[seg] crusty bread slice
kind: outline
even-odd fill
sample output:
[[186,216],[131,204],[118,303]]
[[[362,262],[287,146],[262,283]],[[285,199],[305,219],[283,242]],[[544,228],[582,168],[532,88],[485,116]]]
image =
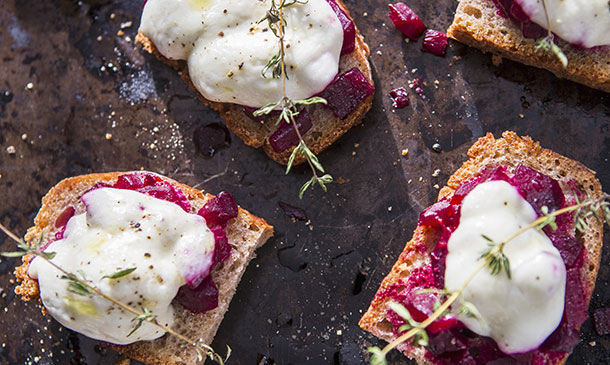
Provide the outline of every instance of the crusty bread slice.
[[509,19],[498,15],[498,9],[492,0],[459,0],[454,20],[448,31],[448,36],[465,44],[532,66],[549,70],[559,77],[571,80],[610,93],[610,52],[606,49],[578,49],[560,40],[556,42],[565,53],[569,61],[568,67],[564,68],[555,56],[549,52],[536,50],[537,44],[535,40],[524,38],[520,29]]
[[[273,228],[262,219],[255,216],[240,207],[238,216],[230,221],[226,228],[227,235],[232,251],[230,259],[214,268],[211,274],[219,290],[218,307],[203,314],[195,314],[179,306],[175,306],[175,321],[173,329],[191,339],[201,339],[205,344],[210,344],[227,310],[241,278],[248,264],[255,256],[254,251],[268,240],[273,234]],[[34,221],[35,226],[30,228],[25,237],[28,242],[38,238],[43,232],[45,238],[54,237],[57,230],[54,224],[58,216],[69,206],[75,207],[76,215],[84,212],[85,208],[79,197],[98,183],[114,183],[123,172],[106,173],[86,175],[65,179],[52,188],[42,200],[42,206]],[[143,341],[124,346],[113,346],[115,350],[135,359],[151,364],[190,364],[197,363],[197,355],[193,348],[182,345],[181,341],[168,334],[154,341]],[[17,279],[22,284],[15,290],[25,301],[38,298],[38,283],[28,276],[29,263],[32,257],[25,256],[23,265],[17,268],[15,272]],[[191,212],[195,213],[213,196],[167,178],[165,179],[183,191],[192,205]],[[221,354],[223,349],[218,349]]]
[[[507,166],[510,174],[520,163],[560,181],[573,181],[591,197],[601,197],[602,193],[601,186],[594,172],[579,163],[540,146],[529,137],[519,137],[513,132],[503,132],[503,138],[495,139],[491,133],[479,139],[468,151],[469,160],[464,163],[449,179],[446,186],[439,191],[439,200],[452,196],[461,183],[476,176],[485,168],[502,165]],[[407,277],[412,269],[430,264],[430,256],[415,249],[419,243],[424,242],[428,248],[433,248],[438,238],[437,234],[425,227],[418,226],[396,262],[381,284],[378,293]],[[603,225],[592,217],[587,220],[591,228],[581,236],[586,248],[586,262],[581,273],[584,285],[587,306],[593,291],[601,256]],[[387,303],[389,299],[376,296],[368,309],[359,322],[360,327],[389,342],[396,338],[393,332],[392,324],[386,319]],[[426,350],[422,347],[404,344],[397,348],[410,358],[416,359],[419,364],[432,363],[425,356]],[[566,188],[565,194],[573,195]],[[560,363],[568,359],[566,355]]]
[[[226,124],[245,144],[257,148],[262,147],[266,154],[277,162],[286,165],[293,149],[292,147],[281,153],[275,152],[267,140],[277,128],[274,118],[269,118],[268,122],[262,123],[253,120],[244,113],[244,107],[236,104],[220,103],[208,100],[197,91],[190,78],[186,61],[171,60],[163,56],[154,45],[150,39],[139,32],[135,40],[142,44],[145,50],[178,71],[179,74],[192,90],[196,92],[201,102],[217,111]],[[374,94],[370,95],[344,120],[336,118],[330,110],[321,105],[315,105],[307,107],[313,122],[312,127],[303,137],[307,145],[316,155],[328,147],[353,126],[360,122],[362,118],[371,107]],[[368,59],[369,49],[362,36],[356,26],[355,50],[349,54],[340,57],[339,74],[355,67],[373,84],[371,69]],[[351,17],[347,8],[341,0],[336,0],[337,4]],[[301,155],[295,159],[295,164],[299,164],[305,161]]]

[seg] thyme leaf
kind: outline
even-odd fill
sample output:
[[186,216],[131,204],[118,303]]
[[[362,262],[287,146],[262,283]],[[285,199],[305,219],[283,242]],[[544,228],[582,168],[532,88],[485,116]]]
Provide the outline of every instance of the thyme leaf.
[[137,269],[136,267],[132,267],[134,268],[130,268],[121,270],[109,275],[106,275],[102,276],[102,279],[106,278],[111,279],[117,279],[128,275]]
[[[132,329],[127,335],[126,337],[130,336],[138,330],[142,325],[144,321],[146,321],[151,322],[156,320],[156,315],[153,314],[148,308],[144,307],[142,307],[142,314],[141,314],[137,316],[132,319],[132,322],[136,322],[136,323]],[[199,349],[197,349],[198,357],[199,355]]]
[[[510,267],[510,263],[507,257],[503,252],[504,243],[498,244],[485,235],[481,235],[485,240],[490,241],[487,248],[481,255],[478,259],[483,259],[486,263],[491,272],[491,275],[496,275],[503,272],[507,275],[508,279],[511,279]],[[496,249],[497,246],[500,249]]]

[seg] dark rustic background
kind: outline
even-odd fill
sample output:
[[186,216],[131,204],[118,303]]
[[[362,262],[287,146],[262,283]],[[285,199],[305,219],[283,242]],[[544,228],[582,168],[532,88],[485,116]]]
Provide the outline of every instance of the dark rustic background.
[[[212,346],[221,351],[228,343],[233,349],[232,364],[364,364],[366,347],[380,342],[358,328],[357,322],[415,226],[419,212],[436,199],[437,189],[465,159],[466,148],[487,131],[498,135],[507,128],[540,141],[543,145],[595,169],[606,190],[610,185],[610,95],[555,78],[548,72],[505,61],[496,66],[489,55],[450,41],[446,58],[420,52],[421,41],[407,43],[387,18],[387,2],[376,0],[346,0],[370,47],[377,92],[373,107],[360,126],[354,128],[319,157],[326,168],[341,184],[332,184],[325,195],[317,188],[298,200],[298,190],[310,173],[302,167],[285,177],[283,168],[230,134],[230,143],[209,159],[196,150],[192,135],[199,126],[222,122],[216,113],[201,105],[173,70],[141,51],[134,43],[143,1],[5,0],[0,1],[0,192],[0,221],[20,235],[31,225],[43,195],[58,181],[68,176],[105,171],[144,169],[155,171],[215,194],[224,189],[233,193],[239,203],[275,226],[276,235],[263,247],[249,267]],[[38,305],[23,303],[15,297],[12,271],[19,259],[0,259],[0,362],[15,364],[114,363],[118,355],[42,316]],[[610,337],[597,335],[588,319],[581,332],[582,341],[569,360],[569,364],[608,364]],[[445,30],[452,20],[454,1],[412,1],[408,3],[431,28]],[[411,106],[394,112],[387,92],[421,76],[424,82],[425,100],[412,93]],[[606,248],[590,310],[609,306],[609,252]],[[293,222],[277,205],[282,201],[305,209],[311,223]],[[0,236],[0,250],[11,250],[14,243]],[[407,362],[400,354],[392,354],[395,363]],[[438,142],[441,152],[431,149]]]

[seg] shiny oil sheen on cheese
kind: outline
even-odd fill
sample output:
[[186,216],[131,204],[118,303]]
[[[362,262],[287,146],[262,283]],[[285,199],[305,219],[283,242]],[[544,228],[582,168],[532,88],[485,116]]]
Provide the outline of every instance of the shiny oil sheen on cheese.
[[[545,0],[550,22],[551,30],[557,35],[570,43],[587,48],[598,46],[610,45],[610,3],[606,0]],[[544,28],[548,30],[548,25],[543,5],[542,0],[516,0],[532,21]]]
[[[267,21],[259,22],[270,8],[271,0],[148,0],[143,11],[140,29],[143,34],[150,38],[161,54],[170,59],[187,60],[189,75],[195,87],[207,100],[259,107],[280,100],[282,96],[281,80],[272,78],[270,69],[263,78],[261,73],[267,63],[279,50],[279,40],[268,27]],[[322,91],[331,82],[338,71],[339,59],[343,41],[343,30],[339,20],[326,0],[310,0],[303,4],[296,4],[284,9],[286,24],[285,42],[288,79],[286,84],[288,96],[294,100],[305,99]]]
[[[180,286],[185,284],[185,276],[193,271],[209,272],[213,258],[214,238],[202,217],[187,213],[175,204],[148,196],[134,191],[109,188],[101,188],[87,193],[81,196],[88,212],[73,217],[69,220],[63,239],[50,244],[44,251],[57,253],[52,261],[67,271],[82,276],[103,292],[137,309],[146,308],[156,315],[159,323],[171,326],[174,320],[174,311],[170,303],[176,295]],[[99,296],[84,296],[69,291],[68,281],[61,278],[63,274],[41,259],[36,257],[30,265],[29,276],[38,280],[43,304],[55,319],[65,326],[92,338],[116,344],[126,344],[141,340],[151,340],[162,336],[165,332],[145,321],[136,332],[128,336],[134,326],[134,315],[126,312]],[[119,279],[103,278],[118,271],[136,267],[135,271]]]
[[[480,319],[460,315],[459,319],[471,330],[480,335],[492,337],[504,353],[523,353],[537,348],[558,326],[563,315],[566,278],[565,265],[558,251],[544,233],[535,229],[530,229],[507,243],[503,250],[510,262],[511,280],[504,272],[492,276],[489,269],[481,270],[463,292],[462,299],[473,304],[481,315]],[[445,285],[451,291],[456,291],[479,264],[481,254],[490,246],[484,235],[499,243],[537,219],[535,212],[529,203],[520,196],[515,187],[504,181],[493,181],[479,184],[463,200],[459,225],[448,241],[448,254],[446,258]]]

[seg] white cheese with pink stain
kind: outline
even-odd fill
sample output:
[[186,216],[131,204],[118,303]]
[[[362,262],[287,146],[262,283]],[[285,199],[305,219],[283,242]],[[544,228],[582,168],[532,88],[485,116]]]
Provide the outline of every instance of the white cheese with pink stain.
[[[559,252],[543,232],[535,229],[529,229],[507,243],[503,251],[510,263],[511,279],[503,272],[493,276],[487,267],[479,272],[464,290],[460,299],[474,304],[480,315],[478,319],[460,313],[459,320],[475,333],[493,338],[504,353],[526,353],[540,346],[560,323],[563,314],[566,279],[566,268]],[[448,252],[446,260],[445,287],[453,292],[462,285],[481,262],[480,257],[490,246],[484,235],[499,244],[537,219],[534,209],[518,192],[515,187],[504,181],[491,181],[476,186],[463,200],[459,225],[448,241]]]
[[[189,275],[209,273],[212,263],[215,241],[212,233],[201,216],[187,213],[176,204],[151,197],[135,191],[110,188],[102,188],[88,192],[82,196],[87,212],[70,218],[63,239],[50,244],[44,251],[56,253],[52,262],[92,284],[106,294],[136,309],[146,308],[156,315],[157,322],[171,327],[174,321],[174,311],[171,302]],[[98,295],[87,296],[70,292],[68,280],[62,279],[63,274],[39,257],[30,262],[29,276],[38,280],[42,302],[51,315],[64,326],[95,339],[121,345],[143,340],[152,340],[163,335],[164,331],[147,322],[143,322],[141,327],[129,336],[135,324],[132,320],[136,316],[127,312]],[[111,279],[102,277],[129,268],[137,268],[133,272],[119,279]]]

